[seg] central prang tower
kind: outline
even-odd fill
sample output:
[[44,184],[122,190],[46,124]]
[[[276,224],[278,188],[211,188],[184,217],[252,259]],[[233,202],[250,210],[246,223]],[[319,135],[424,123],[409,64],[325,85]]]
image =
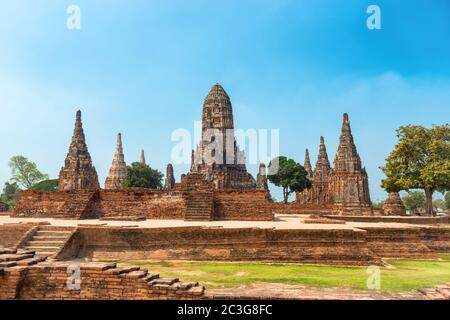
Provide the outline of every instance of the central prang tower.
[[200,144],[195,151],[192,152],[191,169],[191,173],[199,173],[203,175],[206,180],[212,182],[216,189],[229,190],[256,190],[256,181],[246,170],[244,153],[238,147],[235,139],[232,106],[229,96],[220,84],[215,84],[206,97],[203,105],[202,114],[202,135]]

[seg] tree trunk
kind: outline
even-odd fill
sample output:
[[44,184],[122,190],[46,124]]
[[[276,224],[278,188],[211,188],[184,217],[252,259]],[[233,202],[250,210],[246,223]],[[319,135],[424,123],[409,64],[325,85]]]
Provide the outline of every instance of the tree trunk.
[[433,205],[432,200],[433,190],[430,188],[425,188],[426,204],[426,214],[429,215],[433,215]]
[[288,196],[289,196],[287,188],[284,187],[283,190],[284,203],[287,204],[288,200]]

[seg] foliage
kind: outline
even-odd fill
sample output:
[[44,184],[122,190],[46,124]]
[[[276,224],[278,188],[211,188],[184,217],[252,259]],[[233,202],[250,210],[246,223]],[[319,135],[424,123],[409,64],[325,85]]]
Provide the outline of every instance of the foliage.
[[449,191],[447,192],[446,192],[444,197],[445,205],[445,209],[450,210],[450,191]]
[[440,199],[434,199],[433,202],[433,208],[438,209],[446,209],[444,200]]
[[6,204],[8,208],[13,208],[17,199],[17,192],[19,189],[18,185],[16,183],[12,183],[6,182],[3,190],[1,195],[0,196],[0,202]]
[[382,209],[385,201],[383,199],[382,201],[374,202],[372,202],[372,208],[375,209]]
[[413,192],[408,192],[404,197],[403,195],[402,200],[406,209],[409,210],[414,210],[420,208],[424,208],[426,203],[425,196],[426,195],[422,192],[418,191],[411,191]]
[[283,193],[284,203],[288,202],[289,195],[295,192],[300,192],[307,188],[311,188],[311,181],[307,177],[307,173],[304,167],[298,163],[291,159],[287,159],[283,155],[272,160],[269,165],[268,180],[275,185],[283,188]]
[[161,189],[163,185],[162,184],[162,179],[164,175],[159,171],[139,162],[132,162],[131,166],[127,166],[127,175],[122,185],[126,188],[144,188]]
[[434,191],[444,192],[450,188],[450,125],[446,124],[439,126],[433,126],[430,130],[421,126],[402,126],[397,131],[397,135],[399,142],[386,160],[386,164],[382,169],[387,177],[382,181],[382,186],[388,191],[395,191],[417,189],[424,189],[426,198],[426,213],[432,214],[432,196]]
[[48,179],[48,175],[40,172],[37,168],[37,165],[33,162],[29,161],[26,157],[22,156],[13,156],[9,162],[9,166],[12,172],[12,176],[11,181],[16,183],[20,186],[26,189],[31,189],[33,185],[43,180]]
[[37,191],[48,191],[53,192],[58,191],[59,179],[52,179],[48,180],[44,180],[40,182],[33,185],[31,189]]

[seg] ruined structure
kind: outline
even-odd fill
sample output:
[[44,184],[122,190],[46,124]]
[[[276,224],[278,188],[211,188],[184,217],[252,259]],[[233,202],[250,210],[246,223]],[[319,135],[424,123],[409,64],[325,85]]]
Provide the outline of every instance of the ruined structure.
[[112,163],[109,173],[108,177],[106,178],[105,185],[105,190],[122,190],[123,188],[122,184],[126,177],[126,165],[123,152],[122,143],[121,133],[118,133],[117,138],[117,142],[115,154]]
[[339,146],[334,159],[333,168],[330,173],[329,180],[329,198],[335,208],[342,212],[360,214],[372,211],[368,183],[368,178],[366,170],[362,167],[360,158],[355,146],[350,126],[349,118],[346,112],[343,117],[343,120]]
[[[304,190],[304,191],[296,193],[297,201],[297,203],[308,204],[311,200],[311,188],[307,189]],[[310,150],[306,149],[305,154],[304,167],[307,173],[307,177],[311,182],[313,177],[313,172],[310,160],[309,151]]]
[[267,178],[266,167],[264,163],[260,163],[259,167],[259,171],[257,175],[256,188],[259,190],[268,190],[268,185]]
[[76,116],[76,121],[72,139],[64,165],[61,170],[59,176],[59,191],[66,191],[88,189],[99,189],[99,183],[97,173],[94,166],[92,165],[92,161],[85,141],[85,137],[82,125],[81,116],[81,111],[77,111]]
[[202,113],[202,135],[200,144],[192,154],[191,170],[189,174],[201,174],[205,180],[212,182],[215,189],[224,190],[256,190],[256,181],[246,170],[244,153],[238,147],[234,135],[234,129],[232,109],[230,98],[221,85],[215,84],[210,91],[204,101]]
[[330,171],[331,170],[325,145],[324,138],[320,136],[320,141],[319,152],[312,178],[312,186],[310,190],[310,195],[308,203],[324,206],[329,203],[328,183]]
[[8,210],[8,206],[4,203],[0,202],[0,212],[7,212]]
[[402,200],[398,192],[390,192],[387,199],[385,201],[383,207],[384,215],[390,215],[395,216],[406,215],[406,210]]
[[168,164],[166,170],[166,176],[165,180],[164,189],[168,190],[172,190],[175,185],[175,181],[172,164]]
[[326,209],[340,214],[351,215],[360,215],[372,214],[368,183],[368,177],[365,168],[362,167],[360,158],[353,140],[348,114],[344,113],[339,146],[334,159],[333,168],[331,168],[326,149],[323,136],[320,140],[319,155],[313,172],[309,160],[309,153],[307,149],[305,160],[305,168],[310,176],[312,172],[312,186],[310,190],[306,190],[297,194],[297,203],[305,206],[309,209],[317,209],[321,210]]

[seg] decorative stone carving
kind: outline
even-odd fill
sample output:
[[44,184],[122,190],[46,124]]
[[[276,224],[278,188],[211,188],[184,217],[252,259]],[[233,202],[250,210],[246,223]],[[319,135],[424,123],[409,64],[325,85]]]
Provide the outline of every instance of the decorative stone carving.
[[82,125],[81,116],[81,111],[77,111],[76,116],[76,121],[71,143],[69,149],[69,151],[66,157],[64,165],[61,170],[59,176],[59,190],[62,191],[78,190],[83,189],[100,189],[97,173],[94,166],[92,165],[92,161],[85,141],[85,137]]
[[126,177],[126,165],[123,152],[122,143],[121,133],[118,133],[117,138],[117,142],[115,154],[112,163],[109,173],[108,177],[106,178],[105,185],[105,189],[110,190],[122,190],[123,188],[122,184]]

